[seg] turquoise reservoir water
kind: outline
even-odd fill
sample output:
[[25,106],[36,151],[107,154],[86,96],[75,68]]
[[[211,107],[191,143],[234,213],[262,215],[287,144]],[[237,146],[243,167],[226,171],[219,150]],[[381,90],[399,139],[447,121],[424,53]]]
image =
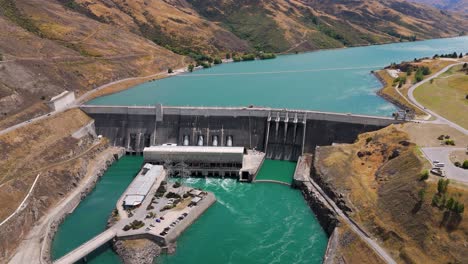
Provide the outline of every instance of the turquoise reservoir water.
[[88,104],[115,105],[153,105],[160,102],[165,105],[218,106],[245,106],[250,105],[341,112],[389,116],[396,108],[376,95],[376,91],[382,86],[370,72],[394,62],[427,56],[432,56],[437,53],[468,52],[468,37],[463,37],[353,48],[312,52],[295,55],[285,55],[272,60],[232,63],[152,82],[144,83],[126,91],[93,100]]
[[[218,201],[187,230],[178,240],[176,254],[167,256],[163,255],[156,261],[159,263],[205,263],[209,264],[230,263],[321,263],[327,242],[326,235],[299,192],[286,186],[270,183],[243,184],[231,179],[188,179],[186,184],[214,192]],[[117,200],[141,166],[142,157],[126,156],[110,167],[92,193],[85,198],[74,212],[61,225],[52,245],[52,254],[54,259],[64,255],[104,230],[108,216],[114,208]],[[290,182],[294,168],[293,163],[284,161],[266,161],[258,176],[263,179],[277,179]],[[120,263],[118,256],[106,245],[89,255],[87,263],[98,264]]]

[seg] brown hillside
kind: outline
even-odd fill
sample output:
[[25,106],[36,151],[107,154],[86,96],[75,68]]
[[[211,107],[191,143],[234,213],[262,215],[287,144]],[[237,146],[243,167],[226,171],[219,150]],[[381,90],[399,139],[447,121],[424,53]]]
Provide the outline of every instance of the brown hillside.
[[[432,176],[426,181],[420,181],[421,173],[428,166],[419,155],[416,146],[412,143],[407,145],[408,135],[393,126],[378,131],[362,134],[355,144],[321,147],[317,150],[316,165],[317,179],[349,214],[356,221],[360,223],[370,232],[379,239],[382,243],[396,259],[404,263],[460,263],[468,258],[465,248],[468,231],[467,211],[460,216],[443,209],[431,205],[431,201],[437,189],[437,178]],[[465,188],[451,183],[448,188],[446,198],[453,197],[466,205],[468,201],[468,192]],[[422,189],[425,193],[421,199],[420,193]]]
[[447,10],[457,12],[462,12],[466,14],[468,14],[468,0],[409,0],[409,1],[423,4],[430,5],[443,10]]
[[42,1],[36,0],[22,1],[0,0],[0,51],[4,62],[0,61],[0,113],[4,118],[35,103],[45,100],[65,90],[75,91],[78,95],[97,86],[114,80],[133,76],[146,75],[165,70],[169,67],[179,67],[186,64],[183,57],[157,45],[143,37],[115,26],[103,23],[76,12],[65,7],[57,1]]

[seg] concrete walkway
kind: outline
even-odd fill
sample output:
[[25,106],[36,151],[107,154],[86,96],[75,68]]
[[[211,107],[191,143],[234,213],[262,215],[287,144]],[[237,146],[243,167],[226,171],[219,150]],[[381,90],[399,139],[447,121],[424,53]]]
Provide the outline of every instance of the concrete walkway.
[[326,201],[329,205],[353,231],[377,253],[386,263],[391,264],[396,264],[396,262],[376,241],[372,240],[366,231],[362,228],[353,220],[346,215],[335,203],[332,199],[327,196],[325,192],[321,189],[319,185],[314,182],[312,178],[308,178],[308,181],[316,191],[320,193],[320,194]]
[[421,149],[427,159],[432,165],[432,161],[436,160],[445,164],[444,169],[447,178],[466,183],[468,183],[468,170],[457,167],[450,161],[450,153],[454,151],[466,151],[466,148],[442,147],[429,147]]
[[429,114],[437,118],[435,121],[424,121],[422,122],[429,123],[439,123],[446,124],[458,130],[466,135],[468,135],[468,130],[453,122],[441,116],[433,111],[426,108],[415,99],[414,94],[415,89],[424,84],[435,78],[436,78],[445,72],[452,67],[456,66],[457,65],[463,64],[465,62],[461,62],[453,64],[447,66],[441,70],[430,77],[419,82],[410,87],[408,91],[408,97],[412,103],[416,105],[424,111]]
[[74,263],[86,256],[93,251],[109,241],[116,236],[116,230],[113,228],[109,228],[111,229],[106,230],[87,242],[83,244],[79,247],[66,255],[57,260],[52,263],[56,264],[67,264]]

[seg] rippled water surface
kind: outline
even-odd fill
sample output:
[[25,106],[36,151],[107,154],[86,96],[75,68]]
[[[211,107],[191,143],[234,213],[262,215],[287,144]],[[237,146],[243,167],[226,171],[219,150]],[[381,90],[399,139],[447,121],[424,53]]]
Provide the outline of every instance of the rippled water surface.
[[298,109],[304,109],[389,116],[395,110],[394,106],[376,95],[376,91],[381,87],[380,82],[369,72],[395,62],[428,56],[432,56],[437,53],[468,52],[468,37],[443,39],[342,49],[321,51],[292,55],[280,56],[274,60],[256,61],[226,64],[209,69],[197,71],[193,73],[142,84],[122,92],[93,100],[88,104],[119,105],[152,105],[159,103],[166,105],[217,106],[246,106],[251,105]]
[[[205,263],[209,264],[228,263],[321,263],[327,241],[327,237],[299,192],[287,186],[271,183],[242,183],[229,179],[187,179],[186,184],[213,192],[219,200],[189,228],[182,235],[178,240],[176,254],[168,256],[160,256],[157,263]],[[55,259],[65,254],[104,230],[108,216],[113,209],[118,198],[131,181],[141,165],[142,157],[126,156],[110,167],[94,190],[62,224],[53,242],[52,254]],[[263,179],[274,179],[290,182],[294,168],[293,163],[280,161],[267,161],[262,168],[259,177]],[[87,263],[100,264],[120,263],[118,256],[106,245],[89,255]]]

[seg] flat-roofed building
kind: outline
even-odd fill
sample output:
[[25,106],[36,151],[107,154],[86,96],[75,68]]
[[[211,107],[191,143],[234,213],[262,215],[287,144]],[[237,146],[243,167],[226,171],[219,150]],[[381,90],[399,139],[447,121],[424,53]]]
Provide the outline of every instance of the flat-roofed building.
[[165,166],[176,175],[180,175],[184,170],[194,176],[208,176],[231,177],[239,178],[239,170],[243,167],[244,155],[247,153],[245,147],[228,147],[206,146],[170,146],[164,145],[162,146],[153,146],[144,148],[143,154],[145,162]]
[[124,198],[123,203],[124,207],[135,207],[140,205],[148,193],[158,177],[164,177],[164,170],[163,166],[154,165],[148,163],[143,166],[142,169],[129,186],[126,190],[124,194]]

